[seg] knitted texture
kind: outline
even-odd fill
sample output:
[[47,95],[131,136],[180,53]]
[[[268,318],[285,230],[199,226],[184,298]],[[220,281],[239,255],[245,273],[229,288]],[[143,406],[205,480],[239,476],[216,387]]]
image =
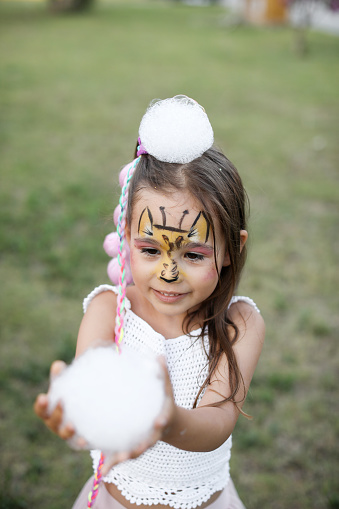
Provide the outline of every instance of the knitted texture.
[[[114,467],[103,480],[114,483],[126,499],[132,503],[150,505],[163,504],[178,509],[193,509],[205,502],[216,492],[223,489],[227,485],[229,478],[229,462],[231,454],[232,437],[213,452],[196,452],[184,451],[160,441],[137,459],[127,461]],[[208,368],[207,359],[199,336],[201,329],[192,332],[191,337],[185,335],[167,340],[131,310],[130,302],[126,299],[125,332],[124,343],[141,353],[153,353],[166,356],[176,404],[187,409],[191,409],[197,393],[207,375]],[[117,292],[116,288],[109,285],[102,285],[94,290],[84,301],[84,312],[94,296],[104,291]],[[100,451],[91,451],[95,471],[100,458]],[[253,301],[245,297],[234,297],[231,303],[244,300],[257,309]],[[207,352],[209,348],[207,334],[203,341]]]

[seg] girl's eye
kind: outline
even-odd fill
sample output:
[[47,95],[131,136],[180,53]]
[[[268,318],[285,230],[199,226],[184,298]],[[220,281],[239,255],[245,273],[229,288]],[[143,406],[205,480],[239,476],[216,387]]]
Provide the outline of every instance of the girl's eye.
[[191,261],[199,261],[204,259],[204,255],[197,253],[191,252],[189,252],[185,254],[185,257],[189,259]]
[[141,249],[141,253],[143,253],[149,256],[151,256],[153,257],[160,253],[156,248],[146,248],[146,247]]

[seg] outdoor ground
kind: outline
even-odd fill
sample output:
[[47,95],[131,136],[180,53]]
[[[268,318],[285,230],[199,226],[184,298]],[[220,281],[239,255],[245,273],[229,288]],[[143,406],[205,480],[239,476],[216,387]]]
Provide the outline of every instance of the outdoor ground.
[[75,452],[47,431],[32,412],[35,395],[47,389],[50,363],[57,358],[72,360],[78,327],[82,315],[81,300],[96,284],[107,282],[106,267],[108,260],[101,246],[105,235],[113,230],[111,216],[117,200],[117,174],[122,165],[131,159],[140,119],[150,100],[185,93],[205,106],[215,130],[216,141],[240,170],[251,200],[250,255],[239,294],[251,295],[261,309],[267,325],[267,339],[245,409],[254,419],[240,418],[234,433],[232,476],[247,509],[334,509],[339,507],[338,470],[338,281],[338,200],[338,130],[339,37],[313,32],[308,35],[309,55],[301,60],[295,52],[291,28],[227,27],[223,7],[189,7],[173,1],[122,1],[109,3],[97,2],[91,11],[80,15],[51,15],[43,3],[0,2],[1,184],[0,188],[1,244],[0,445],[0,508],[68,509],[92,470],[88,454]]

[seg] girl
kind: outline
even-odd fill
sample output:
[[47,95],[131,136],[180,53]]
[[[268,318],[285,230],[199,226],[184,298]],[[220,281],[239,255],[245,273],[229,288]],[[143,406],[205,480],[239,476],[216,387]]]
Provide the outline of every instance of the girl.
[[[95,502],[97,509],[133,509],[136,504],[143,509],[151,505],[158,509],[170,507],[178,509],[208,508],[215,509],[235,509],[244,507],[235,491],[229,472],[232,432],[238,418],[260,355],[264,338],[264,323],[256,306],[250,298],[234,296],[245,261],[247,236],[245,211],[246,197],[238,172],[229,160],[213,146],[213,132],[205,111],[194,101],[183,95],[153,103],[142,119],[134,163],[130,165],[123,189],[121,204],[127,201],[127,207],[122,209],[119,226],[129,245],[131,269],[134,284],[127,288],[124,342],[139,352],[152,352],[167,357],[166,407],[155,423],[153,432],[147,441],[134,450],[118,454],[105,467],[103,485]],[[114,336],[117,301],[121,288],[104,285],[95,289],[84,301],[85,314],[79,332],[76,355],[80,355],[100,338],[111,342]],[[71,438],[75,432],[71,424],[62,426],[62,409],[59,405],[51,415],[47,411],[48,395],[39,395],[34,409],[51,429],[65,439]],[[92,482],[91,478],[83,489],[73,507],[79,509],[85,507]],[[98,466],[100,451],[92,451],[94,466]],[[53,374],[61,369],[61,364],[53,364]]]

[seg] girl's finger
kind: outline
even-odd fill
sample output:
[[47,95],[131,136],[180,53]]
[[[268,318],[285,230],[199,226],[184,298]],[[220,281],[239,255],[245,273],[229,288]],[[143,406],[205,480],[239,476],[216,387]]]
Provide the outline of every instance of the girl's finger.
[[106,476],[110,469],[117,464],[116,457],[116,455],[114,454],[105,459],[105,461],[101,471],[102,477]]
[[151,435],[149,443],[147,448],[151,447],[156,444],[156,442],[162,438],[162,433],[163,435],[162,428],[158,429],[154,428],[152,435]]
[[64,431],[67,436],[67,434],[71,434],[72,435],[67,437],[69,438],[66,438],[68,444],[72,449],[77,450],[81,450],[88,449],[90,448],[88,442],[82,437],[77,436],[74,427],[69,423],[67,425],[64,430],[60,430],[59,432],[59,437],[60,435],[60,431],[63,433]]
[[106,458],[102,469],[102,476],[105,476],[113,466],[117,465],[117,464],[127,460],[130,459],[130,454],[126,452],[119,452],[113,454]]
[[154,429],[159,430],[161,430],[168,426],[168,425],[173,413],[173,408],[174,406],[173,401],[171,398],[167,397],[165,400],[161,413],[156,419],[154,423]]
[[34,405],[34,410],[38,417],[42,419],[46,419],[48,416],[48,398],[46,394],[39,394],[36,399]]
[[67,440],[73,437],[75,430],[73,426],[69,423],[65,426],[61,426],[58,432],[59,435],[62,439]]
[[53,431],[58,434],[60,428],[62,424],[63,416],[63,412],[62,407],[60,403],[59,402],[51,414],[45,420],[46,425]]
[[130,458],[134,459],[138,457],[142,454],[150,447],[155,444],[148,442],[150,441],[145,441],[141,443],[130,453]]
[[66,368],[66,364],[63,361],[57,360],[53,362],[50,369],[50,377],[51,381],[57,376]]
[[166,360],[163,356],[159,357],[159,361],[162,367],[163,371],[165,387],[165,398],[162,410],[160,414],[156,419],[154,423],[154,430],[160,434],[157,439],[157,440],[161,439],[166,430],[167,427],[170,426],[175,410],[175,403],[174,399],[173,390],[167,367]]

